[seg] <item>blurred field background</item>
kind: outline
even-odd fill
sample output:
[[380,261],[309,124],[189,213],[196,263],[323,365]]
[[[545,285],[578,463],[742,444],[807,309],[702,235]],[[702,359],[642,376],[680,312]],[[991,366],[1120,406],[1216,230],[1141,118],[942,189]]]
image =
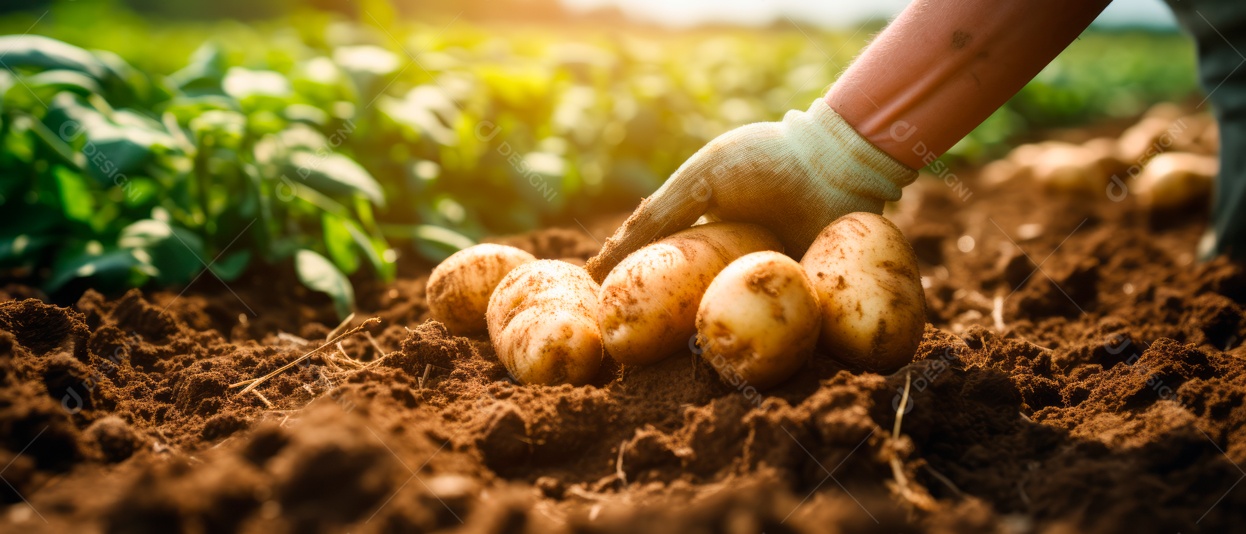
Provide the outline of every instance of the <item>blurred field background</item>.
[[[248,0],[79,2],[0,2],[0,105],[0,275],[39,286],[52,295],[73,296],[88,287],[109,291],[148,285],[182,285],[209,273],[227,282],[256,269],[291,269],[307,287],[330,294],[344,313],[352,302],[351,279],[394,277],[399,257],[434,261],[486,235],[517,232],[629,210],[710,138],[743,123],[775,119],[817,98],[885,20],[833,29],[789,18],[758,28],[718,26],[675,29],[630,21],[616,8],[573,13],[554,1],[457,2],[443,6],[376,0],[357,2]],[[1136,117],[1156,101],[1198,102],[1193,45],[1172,28],[1092,28],[1003,108],[943,158],[956,169],[973,168],[1046,131]]]

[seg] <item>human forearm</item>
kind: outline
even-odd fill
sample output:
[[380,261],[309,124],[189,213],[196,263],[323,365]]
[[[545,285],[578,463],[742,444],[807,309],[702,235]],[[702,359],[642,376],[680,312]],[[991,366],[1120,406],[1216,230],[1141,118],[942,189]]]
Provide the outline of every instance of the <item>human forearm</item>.
[[916,0],[872,42],[826,94],[827,103],[872,144],[912,168],[920,168],[952,146],[1009,99],[1081,33],[1106,6],[1109,0],[1002,0]]
[[993,112],[1049,62],[1091,22],[1109,0],[996,0],[917,0],[871,44],[824,98],[803,111],[790,110],[780,122],[746,124],[717,137],[686,161],[659,190],[644,201],[585,266],[596,280],[602,281],[619,262],[643,246],[695,223],[702,215],[712,220],[754,223],[774,232],[791,257],[801,257],[823,228],[841,216],[853,212],[881,213],[885,202],[900,199],[901,189],[916,178],[915,170],[948,148]]

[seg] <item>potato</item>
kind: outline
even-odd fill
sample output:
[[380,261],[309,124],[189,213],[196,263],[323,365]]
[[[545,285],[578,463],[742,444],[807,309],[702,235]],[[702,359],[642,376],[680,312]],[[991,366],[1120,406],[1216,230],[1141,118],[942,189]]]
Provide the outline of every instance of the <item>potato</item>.
[[497,287],[489,301],[487,319],[490,338],[499,359],[515,379],[524,384],[563,384],[584,385],[596,375],[603,357],[602,341],[596,320],[598,286],[583,268],[555,260],[538,260],[520,265],[508,274]]
[[1122,160],[1132,165],[1145,163],[1149,159],[1164,151],[1206,151],[1206,146],[1198,141],[1210,129],[1215,129],[1215,123],[1211,118],[1205,115],[1174,116],[1170,114],[1152,116],[1149,112],[1147,116],[1121,134],[1118,144],[1118,151]]
[[1196,152],[1202,154],[1215,155],[1219,154],[1220,149],[1219,136],[1219,126],[1213,120],[1201,133],[1195,141],[1197,149]]
[[537,260],[534,256],[518,248],[494,244],[479,244],[456,252],[438,265],[433,271],[426,286],[430,315],[457,335],[468,335],[486,332],[485,315],[491,294],[502,279],[513,269],[522,264]]
[[1061,145],[1059,141],[1045,141],[1040,143],[1023,144],[1016,147],[1009,153],[1006,159],[1021,167],[1029,167],[1035,164],[1051,147]]
[[1102,165],[1109,166],[1114,166],[1119,168],[1124,167],[1124,162],[1120,160],[1117,153],[1118,149],[1118,143],[1117,139],[1108,137],[1098,137],[1085,142],[1081,145],[1095,155],[1095,159]]
[[1095,193],[1103,193],[1112,175],[1122,170],[1113,145],[1096,140],[1082,145],[1063,143],[1048,146],[1046,151],[1036,158],[1031,167],[1031,173],[1035,181],[1057,191]]
[[1180,105],[1170,102],[1160,102],[1151,106],[1143,115],[1144,118],[1160,118],[1171,122],[1180,118],[1184,113]]
[[1185,207],[1197,202],[1205,202],[1211,195],[1214,177],[1218,171],[1218,162],[1216,157],[1184,153],[1162,153],[1151,159],[1136,178],[1132,187],[1141,205],[1154,210],[1167,210]]
[[778,384],[792,375],[808,360],[815,347],[821,325],[819,304],[813,287],[799,263],[778,252],[762,251],[742,256],[722,270],[705,291],[696,316],[696,327],[703,356],[727,383],[740,387],[751,386],[762,389]]
[[826,227],[815,240],[800,262],[816,290],[821,309],[822,325],[818,345],[829,355],[853,367],[882,373],[894,371],[910,362],[923,334],[926,316],[924,295],[914,252],[898,228],[881,215],[858,212],[841,217]]
[[979,181],[990,186],[994,186],[1002,184],[1021,177],[1029,175],[1030,168],[1021,166],[1009,159],[998,159],[983,166],[979,173]]
[[626,365],[655,363],[686,347],[696,331],[695,326],[697,307],[706,288],[717,274],[733,260],[747,253],[763,250],[782,250],[782,244],[768,231],[754,224],[720,222],[691,227],[644,247],[628,256],[613,269],[603,281],[597,317],[607,352],[618,362]]

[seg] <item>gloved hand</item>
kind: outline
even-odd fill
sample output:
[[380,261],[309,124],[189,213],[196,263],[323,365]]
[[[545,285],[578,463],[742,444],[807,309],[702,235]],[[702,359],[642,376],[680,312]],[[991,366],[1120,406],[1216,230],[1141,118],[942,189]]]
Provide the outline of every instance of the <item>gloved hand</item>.
[[717,137],[690,158],[651,196],[646,199],[585,266],[594,279],[601,282],[615,265],[636,249],[691,225],[704,214],[710,220],[756,223],[773,231],[785,246],[786,253],[798,260],[822,229],[839,216],[856,211],[881,212],[885,201],[899,200],[902,187],[912,182],[918,174],[871,145],[821,99],[816,100],[806,112],[791,111],[780,121],[745,125]]

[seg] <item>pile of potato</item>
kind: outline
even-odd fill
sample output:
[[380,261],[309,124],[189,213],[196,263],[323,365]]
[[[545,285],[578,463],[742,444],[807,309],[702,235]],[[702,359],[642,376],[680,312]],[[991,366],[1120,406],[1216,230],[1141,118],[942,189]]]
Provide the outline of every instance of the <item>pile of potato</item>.
[[1149,110],[1139,122],[1125,131],[1118,139],[1098,138],[1079,144],[1057,141],[1049,141],[1018,146],[1006,158],[990,163],[983,169],[982,178],[986,183],[1000,183],[1020,177],[1028,177],[1056,191],[1104,195],[1117,202],[1133,194],[1141,206],[1154,211],[1172,210],[1206,202],[1211,193],[1214,177],[1217,173],[1218,129],[1214,121],[1206,115],[1183,115],[1180,109],[1171,104],[1159,104]]
[[855,369],[889,373],[911,362],[925,326],[925,302],[914,252],[899,230],[881,215],[853,212],[827,226],[799,262],[783,254],[779,240],[763,227],[742,223],[716,222],[695,226],[655,242],[630,255],[597,284],[582,267],[555,260],[538,260],[518,249],[497,245],[477,245],[454,254],[435,269],[428,283],[430,314],[456,334],[467,335],[487,331],[500,361],[520,383],[585,385],[593,379],[607,354],[622,365],[649,365],[699,346],[701,355],[727,383],[765,389],[793,376],[813,355],[815,348]]

